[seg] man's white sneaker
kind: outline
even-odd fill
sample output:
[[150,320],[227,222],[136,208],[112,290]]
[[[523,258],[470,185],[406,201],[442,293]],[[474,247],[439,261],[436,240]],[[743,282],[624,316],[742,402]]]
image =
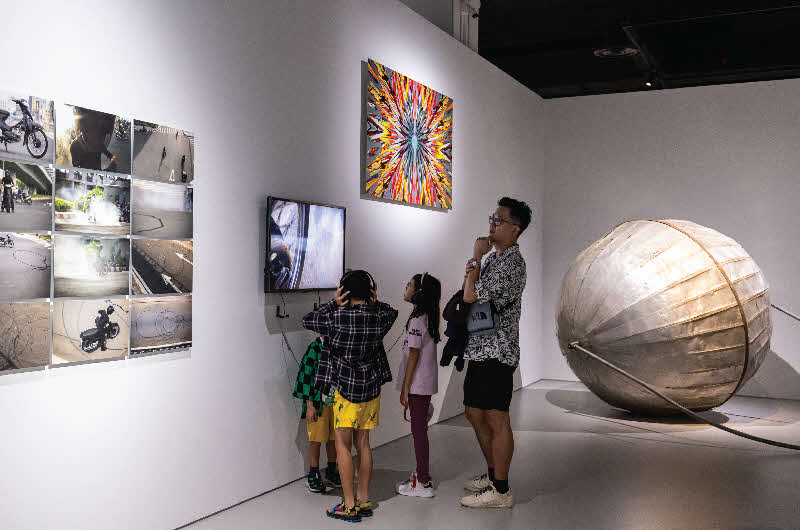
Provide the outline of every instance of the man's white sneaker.
[[491,482],[488,476],[488,473],[484,473],[484,474],[473,477],[465,483],[464,488],[466,490],[474,492],[478,492],[482,491],[491,484]]
[[431,480],[426,485],[417,480],[416,472],[406,481],[396,485],[396,490],[398,494],[406,496],[430,498],[435,496],[435,488],[434,488]]
[[491,484],[486,488],[479,492],[466,496],[461,499],[461,505],[472,508],[513,508],[513,496],[510,490],[504,494],[499,493]]

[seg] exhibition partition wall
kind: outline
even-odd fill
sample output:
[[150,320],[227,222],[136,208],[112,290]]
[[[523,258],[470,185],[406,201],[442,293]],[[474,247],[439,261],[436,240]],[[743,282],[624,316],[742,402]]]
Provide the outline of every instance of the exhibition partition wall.
[[[580,251],[622,222],[640,219],[685,219],[718,230],[738,241],[759,265],[768,281],[771,302],[797,314],[800,310],[800,286],[794,277],[800,241],[797,206],[800,201],[800,162],[797,94],[800,80],[780,81],[563,99],[546,102],[547,117],[544,262],[540,372],[543,378],[577,380],[567,365],[552,331],[559,286],[568,266]],[[738,394],[800,400],[800,324],[773,308],[771,349],[757,374],[740,389]]]
[[[200,143],[190,169],[202,184],[195,192],[191,350],[0,376],[4,507],[0,512],[1,528],[173,528],[303,476],[307,449],[305,426],[299,420],[299,402],[291,397],[298,360],[315,335],[301,330],[299,319],[332,292],[263,293],[267,236],[266,201],[268,196],[341,206],[347,209],[345,265],[370,270],[378,284],[379,297],[401,311],[386,341],[387,350],[398,337],[411,307],[401,299],[410,276],[426,271],[442,280],[444,297],[459,288],[475,237],[488,231],[487,217],[505,194],[530,202],[535,220],[520,242],[528,277],[522,319],[522,349],[533,353],[540,343],[544,113],[541,99],[401,4],[390,0],[287,1],[222,3],[214,1],[145,2],[88,1],[77,5],[45,0],[34,9],[22,3],[4,6],[7,42],[25,44],[4,63],[2,87],[59,102],[74,102],[129,118],[133,143],[131,197],[170,197],[142,202],[152,208],[175,203],[174,187],[182,186],[180,164],[169,145],[144,167],[148,174],[137,184],[136,134],[161,134],[165,123],[193,132]],[[359,191],[365,162],[363,144],[367,65],[370,59],[452,99],[452,205],[437,209],[364,199]],[[152,224],[139,226],[133,216],[131,262],[161,253],[180,262],[181,247],[154,248],[151,240],[180,241],[185,237]],[[375,446],[409,433],[393,384],[385,386],[380,428],[372,435]],[[461,413],[463,372],[441,367],[435,420]],[[540,379],[534,355],[524,356],[516,385]],[[85,183],[73,174],[54,175],[55,188],[67,189]],[[400,344],[388,353],[394,372],[400,362]],[[133,286],[132,298],[151,296]],[[377,461],[376,469],[394,468],[392,463]],[[153,297],[166,287],[150,284]],[[118,189],[108,181],[109,194],[123,193]]]

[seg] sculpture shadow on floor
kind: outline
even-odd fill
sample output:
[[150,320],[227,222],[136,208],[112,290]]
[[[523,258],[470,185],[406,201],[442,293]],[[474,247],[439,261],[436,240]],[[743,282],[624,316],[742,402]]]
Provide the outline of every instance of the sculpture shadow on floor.
[[[568,412],[607,419],[663,425],[690,426],[706,427],[707,426],[683,414],[678,413],[670,416],[656,416],[632,412],[611,406],[589,391],[561,390],[551,390],[546,393],[546,398],[549,403]],[[726,423],[729,418],[723,414],[712,410],[698,413],[705,418],[718,423]]]
[[779,399],[800,399],[800,374],[792,366],[772,349],[768,353],[758,371],[740,390],[738,395],[743,395]]

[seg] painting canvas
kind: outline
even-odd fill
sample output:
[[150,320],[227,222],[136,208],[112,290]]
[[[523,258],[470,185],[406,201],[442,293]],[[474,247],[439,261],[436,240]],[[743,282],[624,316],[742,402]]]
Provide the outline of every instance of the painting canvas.
[[365,126],[365,167],[361,180],[361,197],[446,210],[452,208],[452,123],[453,103],[452,99],[377,62],[369,60],[367,64],[367,86],[364,112]]

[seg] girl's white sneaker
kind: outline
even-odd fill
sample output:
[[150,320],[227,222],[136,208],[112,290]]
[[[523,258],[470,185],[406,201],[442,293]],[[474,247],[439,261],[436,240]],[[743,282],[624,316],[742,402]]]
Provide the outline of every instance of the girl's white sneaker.
[[435,496],[436,492],[431,480],[426,485],[417,480],[416,473],[413,473],[407,481],[400,483],[396,485],[396,490],[398,494],[406,496],[417,497],[430,498]]

